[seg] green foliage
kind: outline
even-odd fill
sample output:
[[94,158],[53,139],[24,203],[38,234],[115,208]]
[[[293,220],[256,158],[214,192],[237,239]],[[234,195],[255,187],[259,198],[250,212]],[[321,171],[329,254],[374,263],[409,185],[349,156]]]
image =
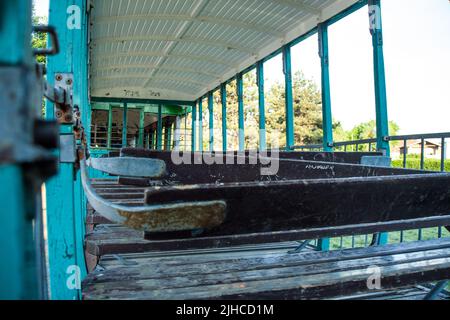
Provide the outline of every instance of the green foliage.
[[[33,33],[32,36],[32,48],[37,49],[43,49],[47,47],[47,34],[43,33]],[[43,25],[47,24],[47,19],[44,17],[36,16],[35,10],[34,7],[34,2],[33,4],[33,14],[32,21],[33,25]],[[37,57],[36,58],[36,62],[40,64],[46,64],[46,57],[44,56],[39,56]],[[45,99],[42,99],[42,115],[45,115]]]
[[[342,248],[347,249],[352,248],[353,244],[357,248],[361,248],[370,245],[372,239],[372,235],[363,235],[359,236],[354,236],[354,241],[352,236],[342,238]],[[439,234],[438,231],[438,227],[434,228],[430,228],[422,229],[422,240],[428,240],[437,239]],[[413,242],[419,240],[419,230],[408,230],[403,232],[403,242]],[[399,243],[401,239],[401,232],[389,232],[389,244]],[[331,238],[330,244],[331,250],[337,250],[341,249],[341,238]],[[441,229],[443,237],[450,237],[450,232],[443,228]]]
[[[351,140],[351,141],[355,140],[370,139],[376,138],[376,123],[373,119],[371,121],[359,124],[347,133],[347,140]],[[397,135],[399,130],[399,127],[395,122],[391,121],[389,123],[389,127],[390,135]]]
[[[293,75],[293,96],[294,118],[294,142],[299,145],[321,143],[323,134],[321,93],[314,82],[305,78],[303,73],[298,72]],[[285,90],[285,83],[276,83],[268,92],[266,100],[266,124],[269,138],[275,132],[280,133],[279,142],[281,147],[286,145]]]
[[[47,46],[47,34],[43,33],[34,33],[32,36],[32,48],[41,49],[46,48]],[[33,9],[33,17],[32,19],[33,25],[40,25],[47,24],[47,19],[44,17],[36,16],[35,13],[34,6]],[[47,59],[43,56],[38,56],[36,59],[38,63],[45,64]]]
[[[441,163],[439,159],[425,159],[424,164],[424,169],[430,171],[440,171],[441,169]],[[408,156],[406,164],[408,169],[420,169],[421,164],[421,160],[417,158],[412,156]],[[403,160],[396,160],[392,161],[392,166],[398,168],[403,168]],[[450,172],[450,160],[447,160],[443,163],[445,163],[445,171]]]
[[[294,136],[296,145],[321,144],[323,134],[321,93],[314,81],[305,78],[304,73],[296,72],[293,77]],[[267,144],[269,149],[276,140],[280,149],[286,145],[286,120],[285,87],[284,82],[279,82],[266,89],[265,96],[265,107]],[[259,140],[259,123],[258,90],[256,80],[256,71],[246,73],[243,77],[244,89],[244,113],[245,149],[251,149],[257,148]],[[227,133],[228,149],[237,149],[239,144],[237,84],[235,80],[227,84]],[[343,141],[364,139],[376,137],[376,121],[371,121],[357,125],[350,131],[345,130],[340,122],[333,121],[334,141]],[[222,116],[219,92],[214,92],[214,107],[215,149],[221,149],[221,128]],[[203,103],[203,140],[204,151],[209,149],[209,111],[207,107],[207,99]],[[390,132],[393,136],[399,132],[399,126],[391,120],[390,125]],[[360,146],[361,151],[365,151],[369,146]]]

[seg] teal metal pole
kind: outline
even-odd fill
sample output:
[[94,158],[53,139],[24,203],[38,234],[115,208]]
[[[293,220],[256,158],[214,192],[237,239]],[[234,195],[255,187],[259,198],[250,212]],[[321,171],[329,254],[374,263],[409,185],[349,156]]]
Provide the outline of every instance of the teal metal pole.
[[[84,258],[83,240],[84,232],[84,221],[86,202],[81,186],[79,173],[75,173],[73,162],[60,163],[60,173],[46,184],[47,208],[48,250],[50,290],[50,298],[55,299],[73,300],[81,297],[80,283],[86,272]],[[69,0],[55,1],[51,0],[50,5],[50,25],[56,27],[62,53],[48,59],[47,74],[48,81],[53,85],[57,74],[64,73],[71,73],[74,79],[73,86],[73,104],[79,107],[85,127],[89,127],[89,107],[87,101],[87,46],[85,42],[87,37],[87,9],[85,0]],[[62,125],[60,129],[61,139],[68,141],[61,148],[67,148],[74,139],[73,125]],[[47,118],[54,119],[53,104],[47,102],[46,111]],[[81,20],[73,24],[68,24],[69,15],[74,20]]]
[[144,136],[145,118],[145,113],[143,107],[140,111],[139,125],[138,142],[138,147],[144,148]]
[[295,143],[294,138],[294,118],[293,101],[292,72],[291,49],[289,45],[283,46],[283,67],[285,78],[285,95],[286,117],[286,150],[289,151],[293,148]]
[[[27,172],[17,161],[2,159],[0,163],[0,199],[2,199],[2,206],[0,212],[0,300],[39,299],[39,270],[36,252],[36,239],[34,239],[33,220],[37,214],[41,214],[41,210],[38,206],[36,191],[25,178]],[[6,85],[2,86],[3,91],[0,91],[0,108],[1,112],[0,127],[2,143],[7,147],[10,143],[15,147],[22,147],[26,144],[31,144],[31,132],[22,132],[23,136],[15,138],[10,136],[11,140],[2,135],[5,127],[2,127],[5,121],[15,121],[19,123],[16,117],[22,117],[20,123],[25,125],[34,120],[27,118],[35,112],[31,108],[28,89],[28,75],[35,72],[31,51],[31,0],[2,0],[0,4],[0,64],[1,76],[8,76],[8,71],[4,74],[3,67],[7,70],[21,69],[22,79],[15,88],[10,88]],[[2,81],[11,85],[12,78],[6,78]],[[13,100],[17,101],[16,106],[10,102]],[[11,154],[17,153],[11,149]],[[29,135],[29,141],[25,138]]]
[[221,94],[222,114],[222,137],[223,151],[226,152],[227,150],[228,143],[227,142],[227,98],[226,83],[221,84]]
[[209,120],[209,149],[210,151],[214,151],[214,106],[213,93],[211,90],[208,94],[208,100]]
[[157,132],[157,150],[161,151],[163,146],[162,145],[162,135],[163,131],[162,116],[162,105],[158,105],[158,113]]
[[125,103],[123,105],[123,119],[122,138],[122,147],[127,147],[127,127],[128,109],[128,105],[129,104]]
[[199,146],[198,150],[201,152],[203,152],[203,98],[200,98],[198,103],[199,113],[199,118],[198,122],[199,130],[198,134],[199,138]]
[[239,151],[244,151],[245,149],[245,143],[244,122],[244,113],[243,92],[243,77],[242,73],[239,73],[236,80],[237,84],[238,109],[238,113],[239,141]]
[[[377,145],[377,150],[383,152],[386,156],[390,156],[390,146],[387,138],[389,135],[389,128],[387,104],[386,82],[385,75],[384,55],[383,48],[383,37],[382,26],[381,7],[380,0],[369,0],[369,16],[370,30],[372,38],[373,50],[374,72],[375,95],[376,105]],[[384,245],[388,243],[389,239],[389,233],[380,233],[378,237],[378,245]]]
[[168,151],[169,150],[170,142],[170,127],[167,123],[164,127],[164,150]]
[[112,107],[110,104],[108,112],[108,125],[107,142],[107,147],[108,149],[111,148],[112,144],[111,145],[112,135],[112,124],[113,118]]
[[197,150],[196,147],[196,140],[197,122],[197,105],[194,105],[192,109],[192,122],[191,126],[192,132],[191,140],[192,148],[192,152],[194,152]]
[[375,93],[376,105],[377,144],[377,149],[382,152],[387,156],[390,156],[390,147],[387,138],[389,135],[389,128],[387,104],[386,82],[385,71],[383,45],[383,40],[382,21],[380,0],[369,0],[369,10],[370,30],[372,38],[373,50],[374,72]]
[[266,139],[266,135],[265,112],[265,106],[264,71],[264,64],[262,60],[257,63],[257,68],[256,70],[257,74],[258,96],[259,121],[259,150],[267,150]]
[[319,54],[321,61],[321,73],[322,95],[322,105],[323,127],[323,147],[324,151],[329,152],[333,151],[333,130],[332,119],[331,102],[330,85],[329,62],[328,30],[328,26],[323,23],[318,25],[319,47]]

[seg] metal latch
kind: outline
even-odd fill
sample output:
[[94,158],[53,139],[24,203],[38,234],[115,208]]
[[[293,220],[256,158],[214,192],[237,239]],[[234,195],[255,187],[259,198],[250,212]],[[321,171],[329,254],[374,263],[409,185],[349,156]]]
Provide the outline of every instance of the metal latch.
[[74,134],[62,134],[64,135],[60,135],[60,162],[63,163],[76,163],[77,159],[77,154],[75,137]]

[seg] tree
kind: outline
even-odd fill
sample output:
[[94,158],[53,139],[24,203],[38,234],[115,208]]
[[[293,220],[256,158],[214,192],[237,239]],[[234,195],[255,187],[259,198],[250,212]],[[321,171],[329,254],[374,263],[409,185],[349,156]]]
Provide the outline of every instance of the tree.
[[[47,34],[43,33],[33,33],[32,38],[32,48],[37,49],[43,49],[47,47]],[[37,16],[35,11],[34,4],[33,5],[33,15],[32,19],[33,25],[36,25],[47,24],[47,19],[48,18],[44,17]],[[45,64],[46,60],[45,56],[38,56],[36,60],[37,60],[38,63]]]
[[[305,78],[304,73],[298,72],[293,75],[293,96],[294,118],[294,140],[296,145],[301,145],[318,144],[322,143],[323,137],[322,110],[322,106],[321,93],[314,81]],[[280,132],[280,146],[286,146],[286,120],[285,97],[285,83],[276,83],[269,91],[266,100],[266,121],[268,136],[276,132]],[[334,122],[332,126],[336,129],[341,127],[340,122]]]

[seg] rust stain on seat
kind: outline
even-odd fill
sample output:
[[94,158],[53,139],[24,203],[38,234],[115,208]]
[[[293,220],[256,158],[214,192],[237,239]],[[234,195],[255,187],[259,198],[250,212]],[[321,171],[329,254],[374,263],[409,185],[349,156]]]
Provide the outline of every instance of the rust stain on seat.
[[184,203],[151,207],[148,212],[139,212],[119,211],[119,214],[127,220],[123,224],[134,229],[152,232],[166,232],[183,231],[199,229],[210,229],[218,226],[222,224],[226,217],[226,203],[223,201],[212,201],[210,202],[188,203]]

